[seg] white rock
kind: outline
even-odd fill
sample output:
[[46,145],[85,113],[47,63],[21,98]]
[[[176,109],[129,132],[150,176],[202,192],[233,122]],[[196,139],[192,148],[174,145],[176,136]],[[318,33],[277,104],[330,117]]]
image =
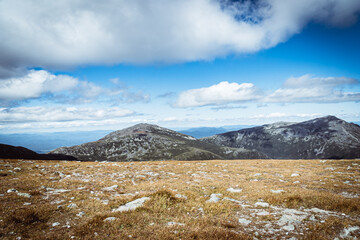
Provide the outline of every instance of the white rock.
[[52,227],[55,227],[60,225],[60,223],[58,222],[54,222],[52,225]]
[[29,198],[31,198],[31,195],[27,193],[16,192],[18,193],[15,193],[19,196]]
[[8,188],[7,193],[18,192],[16,189],[9,189]]
[[276,193],[277,194],[285,192],[284,190],[270,190],[272,193]]
[[263,174],[259,173],[256,173],[252,176],[261,176]]
[[113,212],[122,212],[126,211],[135,210],[137,208],[142,206],[146,201],[150,200],[150,198],[148,197],[142,197],[144,198],[140,198],[121,206],[118,208],[113,210]]
[[213,203],[220,201],[220,197],[223,195],[219,193],[220,194],[214,194],[214,193],[210,195],[210,199],[206,201],[209,202],[215,202]]
[[[360,230],[360,227],[358,226],[351,226],[349,227],[344,229],[342,233],[340,235],[341,238],[345,238],[349,237],[350,233],[355,231]],[[355,237],[354,239],[356,239]]]
[[82,211],[80,212],[75,216],[81,217],[85,215],[85,212]]
[[172,222],[168,222],[167,225],[170,226],[178,225],[179,226],[185,226],[185,224],[184,223]]
[[106,222],[111,222],[116,220],[116,218],[114,217],[109,217],[103,220]]
[[118,188],[118,185],[114,185],[112,186],[103,188],[104,191],[113,191]]
[[181,198],[186,200],[187,198],[187,196],[180,194],[176,194],[175,197],[177,198]]
[[295,177],[300,176],[298,173],[295,173],[291,174],[291,177]]
[[239,193],[243,191],[242,190],[241,188],[231,188],[233,187],[229,188],[226,190],[229,192],[235,193]]
[[269,212],[265,211],[261,211],[257,213],[256,214],[256,215],[261,216],[265,216],[271,214]]
[[74,203],[69,204],[67,207],[70,208],[77,208],[77,205]]
[[256,207],[264,207],[265,208],[270,206],[269,203],[263,202],[257,202],[253,205]]
[[246,226],[251,223],[251,221],[243,218],[239,218],[238,221],[239,223],[245,226]]
[[281,228],[287,231],[293,231],[295,229],[294,225],[290,224],[285,226],[284,226]]

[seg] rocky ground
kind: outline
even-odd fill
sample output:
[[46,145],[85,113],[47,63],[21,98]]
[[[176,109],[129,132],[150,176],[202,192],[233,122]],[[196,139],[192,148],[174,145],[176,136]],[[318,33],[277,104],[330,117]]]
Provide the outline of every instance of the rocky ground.
[[355,239],[360,237],[360,160],[264,160],[196,161],[186,162],[182,161],[132,162],[81,162],[14,160],[0,160],[0,239],[208,239]]

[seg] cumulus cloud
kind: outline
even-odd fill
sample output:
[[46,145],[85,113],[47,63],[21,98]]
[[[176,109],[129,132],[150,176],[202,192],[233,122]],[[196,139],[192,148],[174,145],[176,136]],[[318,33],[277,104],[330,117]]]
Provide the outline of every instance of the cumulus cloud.
[[242,1],[216,0],[151,0],[145,2],[141,0],[110,0],[89,2],[84,0],[44,1],[40,2],[33,0],[2,0],[0,4],[0,77],[7,77],[28,66],[35,66],[50,69],[57,69],[88,64],[111,64],[122,63],[143,64],[158,62],[181,62],[211,59],[229,54],[248,53],[274,46],[299,32],[308,22],[312,21],[341,26],[355,23],[360,7],[360,2],[356,0],[291,0],[287,1],[279,0]]
[[191,89],[180,93],[175,104],[172,106],[182,108],[193,107],[197,107],[209,105],[222,105],[221,107],[213,108],[213,110],[232,108],[235,106],[222,106],[239,102],[257,102],[259,107],[267,103],[321,103],[344,102],[360,101],[360,92],[352,92],[344,90],[348,86],[359,86],[360,83],[357,79],[344,77],[313,77],[310,75],[304,75],[299,77],[291,77],[284,82],[283,87],[267,94],[262,91],[251,83],[244,83],[240,84],[236,83],[221,82],[218,84],[208,87],[197,89]]
[[0,123],[6,123],[35,122],[62,122],[69,121],[88,120],[99,121],[97,120],[112,119],[121,118],[127,116],[133,115],[136,113],[131,110],[114,107],[104,109],[100,108],[81,107],[52,107],[36,106],[34,107],[26,107],[4,108],[0,108]]
[[53,101],[59,103],[64,103],[79,104],[90,103],[100,98],[104,101],[110,102],[113,104],[123,103],[146,102],[150,102],[150,95],[146,94],[141,91],[133,91],[125,85],[121,84],[113,79],[111,80],[116,86],[112,88],[103,88],[91,82],[78,80],[79,79],[66,75],[56,75],[44,70],[29,70],[24,76],[8,78],[0,81],[0,105],[7,106],[10,102],[33,99],[38,99],[44,97],[48,101]]
[[292,77],[285,81],[282,88],[277,89],[272,93],[267,96],[262,100],[265,102],[280,102],[284,103],[301,102],[320,102],[322,103],[339,102],[360,101],[360,92],[349,92],[344,90],[343,88],[350,85],[358,85],[359,81],[353,78],[341,77],[313,77],[310,75],[304,75],[299,77]]
[[240,84],[236,83],[230,83],[225,81],[209,87],[197,89],[193,89],[180,93],[179,97],[174,105],[176,107],[196,107],[210,105],[217,105],[230,103],[235,102],[243,102],[258,99],[260,95],[258,89],[251,83],[244,83]]
[[0,100],[20,100],[39,97],[45,93],[54,93],[72,89],[78,84],[78,80],[72,77],[64,75],[60,75],[56,76],[46,71],[42,70],[38,71],[30,70],[27,75],[17,78],[11,78],[1,81],[0,82]]

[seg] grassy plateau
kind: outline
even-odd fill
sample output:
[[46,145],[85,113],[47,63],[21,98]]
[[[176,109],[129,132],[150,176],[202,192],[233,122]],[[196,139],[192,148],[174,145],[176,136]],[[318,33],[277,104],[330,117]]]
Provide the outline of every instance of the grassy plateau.
[[33,161],[29,160],[13,160],[1,159],[0,164],[0,239],[354,239],[360,237],[360,160],[243,160],[120,162]]

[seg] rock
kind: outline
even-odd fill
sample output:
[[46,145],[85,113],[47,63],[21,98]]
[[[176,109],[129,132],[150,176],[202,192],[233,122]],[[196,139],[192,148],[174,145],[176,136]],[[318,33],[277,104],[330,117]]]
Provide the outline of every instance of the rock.
[[116,220],[116,218],[114,217],[108,217],[104,219],[104,222],[111,222]]
[[269,203],[263,202],[257,202],[253,205],[256,207],[261,207],[266,208],[270,206]]
[[293,231],[295,229],[294,225],[290,224],[285,226],[284,226],[281,228],[287,231]]
[[284,190],[270,190],[272,193],[276,193],[277,194],[285,192]]
[[52,227],[55,227],[60,225],[60,223],[58,222],[54,222],[52,225]]
[[210,199],[205,202],[214,203],[220,201],[220,198],[218,198],[222,196],[222,194],[218,193],[220,194],[214,194],[214,193],[210,195]]
[[77,208],[77,204],[73,203],[70,204],[66,207],[71,208]]
[[184,199],[187,200],[187,196],[180,194],[176,194],[175,197],[178,198]]
[[135,210],[137,208],[142,206],[146,201],[150,200],[150,198],[148,197],[142,197],[144,198],[140,198],[126,204],[121,206],[118,208],[113,210],[113,212],[122,212],[126,211]]
[[185,224],[184,223],[174,222],[168,222],[167,225],[170,226],[175,226],[176,225],[181,226],[185,226]]
[[31,198],[31,195],[27,193],[25,193],[17,192],[17,195],[22,197]]
[[251,221],[243,218],[239,218],[238,221],[239,223],[245,226],[246,226],[251,223]]
[[114,185],[112,186],[103,188],[104,191],[113,191],[118,188],[118,185]]
[[233,187],[229,188],[228,187],[227,191],[233,193],[238,193],[242,192],[242,189],[240,188],[231,188]]

